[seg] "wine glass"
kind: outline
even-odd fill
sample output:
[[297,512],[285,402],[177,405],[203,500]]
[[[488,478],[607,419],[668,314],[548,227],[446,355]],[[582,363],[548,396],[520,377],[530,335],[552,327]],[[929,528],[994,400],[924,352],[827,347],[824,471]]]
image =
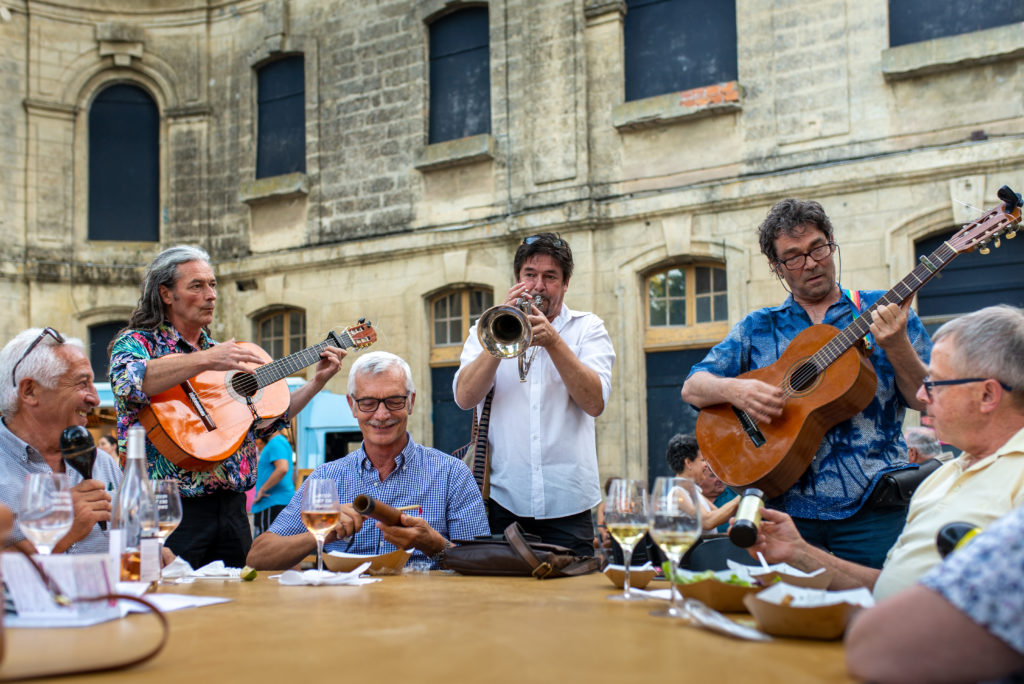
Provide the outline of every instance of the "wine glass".
[[64,473],[31,473],[26,476],[24,489],[22,493],[18,517],[18,523],[22,532],[35,546],[39,554],[46,555],[51,553],[53,548],[71,529],[74,518],[74,514],[69,480]]
[[[154,536],[159,540],[158,562],[162,565],[163,551],[166,539],[178,526],[182,519],[182,507],[178,480],[173,478],[156,479],[151,482],[156,506],[156,528]],[[162,584],[162,570],[158,582]]]
[[301,517],[305,526],[315,538],[317,543],[317,581],[323,576],[323,547],[326,536],[335,526],[339,522],[340,508],[338,499],[337,486],[334,480],[322,479],[307,479],[304,486]]
[[691,479],[677,477],[657,477],[653,485],[649,507],[650,535],[670,561],[670,604],[667,609],[652,611],[652,616],[682,618],[687,617],[686,610],[679,607],[677,586],[675,580],[680,560],[686,551],[696,542],[701,532],[701,519],[700,490]]
[[623,551],[625,574],[623,593],[609,596],[613,600],[630,601],[644,599],[631,595],[630,570],[633,548],[642,538],[648,527],[647,502],[647,491],[644,483],[638,480],[616,478],[611,482],[606,498],[605,519],[607,530],[619,543]]

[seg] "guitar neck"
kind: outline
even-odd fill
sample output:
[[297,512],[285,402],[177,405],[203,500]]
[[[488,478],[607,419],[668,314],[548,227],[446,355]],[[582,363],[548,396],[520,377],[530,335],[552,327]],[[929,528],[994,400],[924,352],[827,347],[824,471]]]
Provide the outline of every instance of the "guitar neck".
[[944,243],[927,257],[922,257],[916,267],[898,283],[858,316],[855,320],[810,358],[818,370],[822,371],[852,346],[868,334],[873,312],[877,307],[892,304],[902,304],[909,299],[942,269],[959,254],[949,243]]
[[322,342],[284,357],[280,359],[256,368],[253,373],[260,388],[264,387],[280,380],[300,370],[316,363],[320,360],[320,355],[326,347],[331,346],[347,349],[356,345],[347,331],[343,331],[340,335],[333,332],[329,333],[328,338]]

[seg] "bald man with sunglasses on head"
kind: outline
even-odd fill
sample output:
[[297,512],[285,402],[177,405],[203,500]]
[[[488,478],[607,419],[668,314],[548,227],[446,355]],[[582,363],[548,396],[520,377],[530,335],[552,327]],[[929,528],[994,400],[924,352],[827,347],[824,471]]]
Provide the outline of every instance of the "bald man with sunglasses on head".
[[563,303],[573,270],[572,252],[567,242],[553,233],[543,233],[525,238],[516,251],[513,266],[516,282],[508,291],[503,304],[514,307],[521,297],[541,300],[531,306],[528,316],[534,338],[525,358],[532,359],[525,381],[520,380],[516,359],[498,359],[483,349],[474,324],[465,343],[453,385],[456,403],[463,409],[475,407],[481,416],[487,395],[494,389],[488,434],[490,461],[488,516],[492,533],[501,533],[511,522],[519,522],[527,532],[538,535],[543,541],[571,548],[579,555],[593,555],[593,529],[590,511],[601,499],[597,462],[594,418],[602,413],[609,398],[615,353],[603,321],[593,313],[572,310]]

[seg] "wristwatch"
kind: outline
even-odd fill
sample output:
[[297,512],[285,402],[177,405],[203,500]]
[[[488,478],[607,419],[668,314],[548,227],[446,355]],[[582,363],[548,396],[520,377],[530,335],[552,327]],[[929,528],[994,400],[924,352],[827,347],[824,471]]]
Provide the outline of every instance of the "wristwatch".
[[444,567],[446,559],[446,552],[451,546],[451,542],[444,538],[444,546],[429,558],[440,567]]

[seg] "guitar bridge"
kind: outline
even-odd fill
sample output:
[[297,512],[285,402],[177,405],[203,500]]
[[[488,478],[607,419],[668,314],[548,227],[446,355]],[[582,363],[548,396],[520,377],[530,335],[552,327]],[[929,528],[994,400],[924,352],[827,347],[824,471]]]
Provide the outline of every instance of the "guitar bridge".
[[192,386],[190,381],[187,380],[179,385],[181,388],[206,429],[210,431],[216,430],[216,425],[212,417],[202,403],[197,393]]
[[761,447],[766,443],[766,439],[751,416],[744,411],[742,411],[733,406],[732,408],[738,419],[743,429],[751,440],[755,447]]

